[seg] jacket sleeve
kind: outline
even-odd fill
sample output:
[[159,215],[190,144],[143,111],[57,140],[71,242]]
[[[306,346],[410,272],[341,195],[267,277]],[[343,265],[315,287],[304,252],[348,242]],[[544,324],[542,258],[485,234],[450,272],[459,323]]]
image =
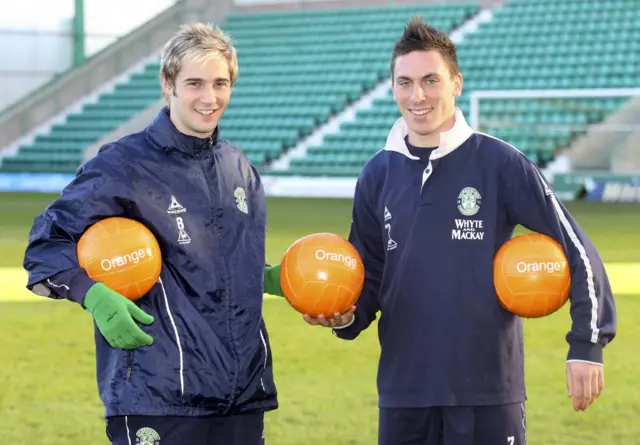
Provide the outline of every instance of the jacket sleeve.
[[603,349],[616,335],[616,309],[608,277],[602,260],[594,245],[582,228],[555,195],[551,187],[534,164],[523,155],[518,154],[504,171],[508,178],[505,190],[507,198],[507,212],[511,223],[521,225],[532,231],[550,236],[562,245],[571,271],[570,303],[571,327],[565,338],[569,344],[568,361],[583,361],[603,364]]
[[376,315],[380,308],[378,297],[384,266],[384,259],[385,253],[382,248],[383,244],[380,223],[380,219],[376,218],[374,207],[368,198],[373,195],[374,191],[371,184],[366,182],[362,175],[356,186],[353,204],[351,226],[348,240],[356,249],[360,255],[364,266],[365,276],[363,290],[357,302],[354,317],[349,325],[333,329],[334,334],[340,338],[348,340],[354,339],[376,319]]
[[28,271],[27,288],[38,295],[58,299],[67,299],[82,305],[86,291],[95,283],[79,265],[76,252],[76,244],[87,228],[101,219],[112,216],[121,216],[124,212],[123,205],[115,193],[116,182],[104,167],[98,167],[93,160],[79,169],[73,181],[65,187],[60,196],[35,218],[31,228],[22,266]]

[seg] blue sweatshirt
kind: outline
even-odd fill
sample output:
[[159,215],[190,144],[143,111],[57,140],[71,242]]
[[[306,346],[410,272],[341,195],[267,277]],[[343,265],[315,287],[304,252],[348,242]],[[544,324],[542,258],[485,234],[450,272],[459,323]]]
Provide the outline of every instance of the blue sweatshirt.
[[614,338],[616,326],[615,307],[609,282],[602,262],[591,241],[555,195],[534,164],[514,147],[498,139],[475,132],[468,126],[460,110],[456,108],[456,122],[453,128],[441,136],[441,144],[426,157],[412,154],[420,151],[407,149],[407,124],[400,118],[389,132],[385,147],[366,163],[357,181],[349,240],[359,251],[365,266],[365,287],[360,297],[352,324],[333,332],[342,339],[354,339],[380,315],[378,326],[381,349],[378,377],[379,405],[383,407],[407,407],[508,404],[526,401],[522,320],[499,305],[493,283],[493,261],[496,251],[511,238],[517,224],[550,236],[561,244],[567,256],[571,272],[570,311],[573,322],[566,339],[569,344],[568,359],[602,363],[604,346]]

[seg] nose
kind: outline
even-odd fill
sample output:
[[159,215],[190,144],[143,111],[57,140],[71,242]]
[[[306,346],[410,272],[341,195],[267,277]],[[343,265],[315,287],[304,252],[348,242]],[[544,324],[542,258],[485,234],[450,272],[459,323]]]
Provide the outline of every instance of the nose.
[[215,93],[212,88],[203,88],[201,93],[200,100],[202,103],[206,104],[210,104],[214,102],[215,102]]
[[424,90],[421,85],[420,86],[419,84],[414,87],[413,92],[412,98],[411,98],[413,103],[418,103],[422,102],[425,98]]

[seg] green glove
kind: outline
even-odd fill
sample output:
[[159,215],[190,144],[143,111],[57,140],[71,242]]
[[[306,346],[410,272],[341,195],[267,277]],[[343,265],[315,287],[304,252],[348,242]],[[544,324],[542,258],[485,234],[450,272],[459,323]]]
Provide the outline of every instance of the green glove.
[[284,297],[281,287],[280,282],[280,265],[272,266],[266,265],[264,269],[264,292],[268,294]]
[[102,283],[96,283],[85,294],[84,305],[88,312],[95,320],[99,330],[108,343],[114,348],[125,349],[133,349],[153,343],[153,338],[146,333],[135,323],[134,319],[146,325],[152,324],[155,318],[145,312],[134,303],[118,293],[110,289]]

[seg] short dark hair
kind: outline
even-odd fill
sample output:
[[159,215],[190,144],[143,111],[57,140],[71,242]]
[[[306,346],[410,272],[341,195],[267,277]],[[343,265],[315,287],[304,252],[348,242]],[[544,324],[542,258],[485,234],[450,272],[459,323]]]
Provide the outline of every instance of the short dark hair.
[[392,79],[394,76],[394,70],[396,58],[414,51],[426,51],[433,50],[439,52],[447,65],[452,76],[459,74],[459,66],[457,58],[456,47],[447,34],[429,25],[418,16],[413,16],[406,25],[402,36],[395,44],[390,65]]

